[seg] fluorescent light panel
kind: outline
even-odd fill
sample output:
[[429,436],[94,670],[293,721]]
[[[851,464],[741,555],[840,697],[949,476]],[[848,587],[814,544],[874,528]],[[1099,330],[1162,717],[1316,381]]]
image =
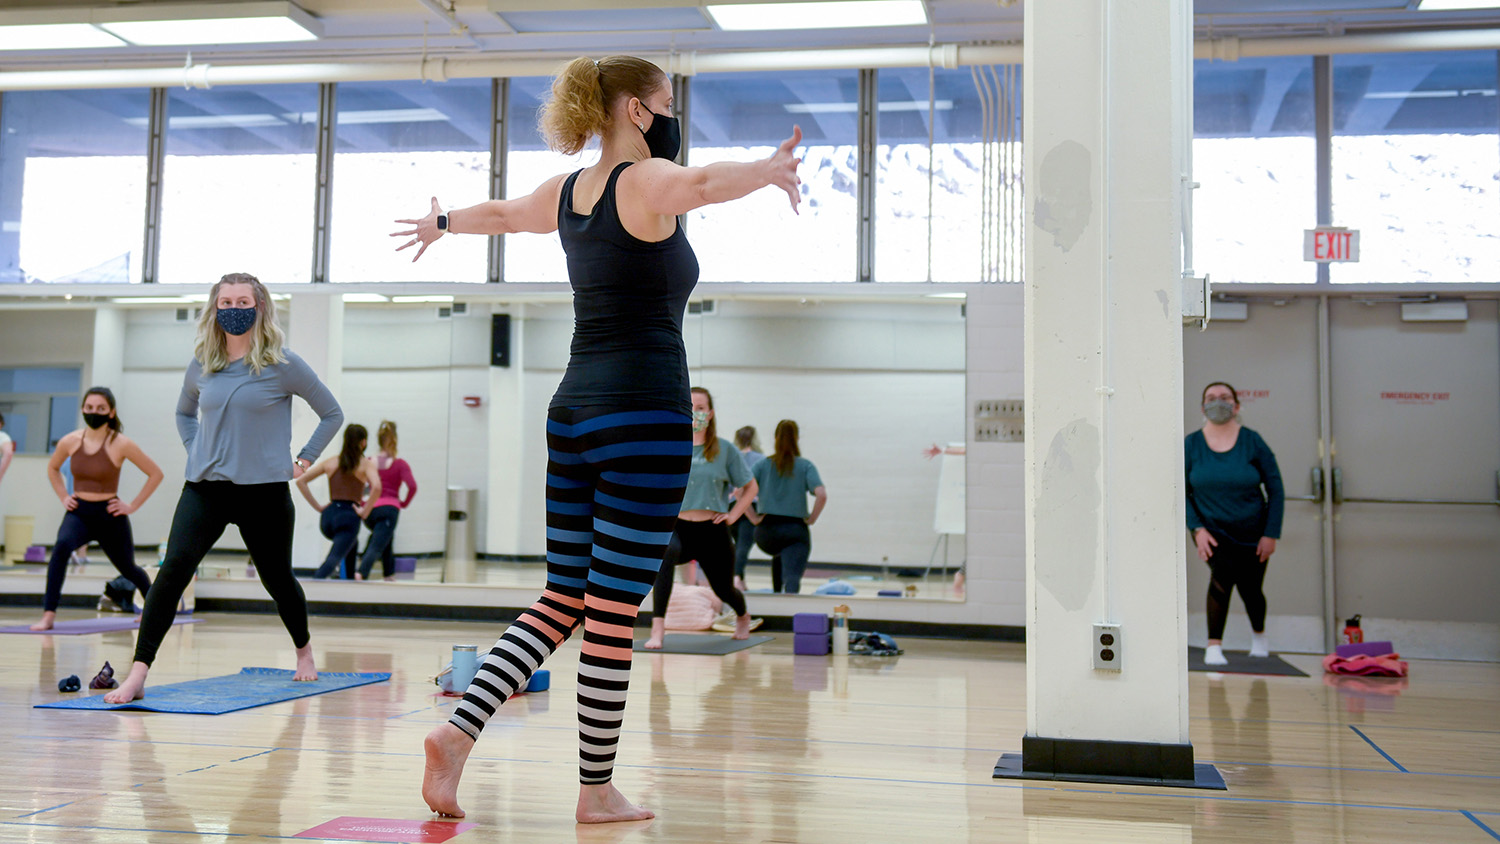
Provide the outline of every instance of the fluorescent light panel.
[[288,42],[311,40],[321,36],[321,23],[289,0],[258,0],[254,2],[222,3],[158,3],[102,8],[51,8],[0,12],[0,50],[19,49],[104,48],[134,45],[159,46]]
[[820,0],[819,2],[727,4],[706,6],[706,10],[719,29],[731,31],[853,28],[924,25],[928,23],[922,0]]
[[174,46],[210,44],[269,43],[314,40],[319,36],[287,17],[243,17],[237,18],[99,23],[100,27],[133,44],[147,46]]
[[381,294],[371,293],[351,293],[342,295],[343,303],[386,303],[390,301],[390,298]]
[[0,51],[99,48],[126,46],[124,41],[87,23],[63,23],[58,24],[0,25]]
[[1468,10],[1500,8],[1500,3],[1495,0],[1422,0],[1419,6],[1419,11],[1439,11]]
[[391,297],[392,303],[452,303],[455,298],[451,295],[396,295]]

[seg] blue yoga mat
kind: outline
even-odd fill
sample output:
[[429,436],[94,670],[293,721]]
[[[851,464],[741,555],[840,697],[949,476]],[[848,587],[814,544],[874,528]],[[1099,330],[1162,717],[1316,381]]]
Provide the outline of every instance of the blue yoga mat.
[[97,710],[140,710],[165,713],[217,715],[390,680],[390,673],[354,673],[320,672],[317,681],[299,682],[293,680],[294,672],[290,670],[247,666],[238,674],[196,680],[161,686],[147,686],[145,698],[126,704],[105,703],[103,692],[88,696],[38,705],[34,708]]

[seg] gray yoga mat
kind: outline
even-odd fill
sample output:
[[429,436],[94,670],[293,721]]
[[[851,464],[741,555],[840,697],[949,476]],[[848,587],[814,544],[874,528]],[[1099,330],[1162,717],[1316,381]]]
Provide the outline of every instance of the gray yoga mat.
[[773,640],[773,636],[759,636],[753,635],[743,640],[735,640],[728,635],[667,633],[664,638],[661,650],[648,650],[644,647],[645,639],[634,640],[633,647],[634,652],[681,654],[716,655],[724,655],[753,647]]
[[1189,646],[1189,671],[1304,677],[1310,676],[1274,654],[1267,657],[1252,657],[1243,651],[1225,651],[1224,655],[1228,661],[1228,666],[1209,666],[1204,663],[1205,649]]
[[[53,635],[81,635],[136,630],[139,626],[139,617],[131,614],[125,614],[112,617],[104,617],[57,621],[51,630],[43,631],[31,631],[28,624],[0,628],[0,633],[9,634]],[[173,625],[199,623],[205,619],[195,617],[179,615],[173,619]]]

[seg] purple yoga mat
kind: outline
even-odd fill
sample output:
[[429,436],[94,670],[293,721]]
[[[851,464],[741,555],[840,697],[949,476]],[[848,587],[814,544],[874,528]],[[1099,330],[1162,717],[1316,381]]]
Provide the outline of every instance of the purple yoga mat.
[[1345,658],[1350,658],[1361,655],[1372,656],[1381,656],[1387,654],[1396,653],[1391,641],[1375,641],[1340,645],[1336,646],[1336,655]]
[[[106,617],[60,621],[56,622],[53,629],[46,631],[31,631],[28,624],[0,628],[0,633],[44,635],[79,635],[136,630],[139,625],[139,618],[133,615],[125,615],[118,617]],[[174,618],[173,625],[200,623],[202,618],[179,615]]]

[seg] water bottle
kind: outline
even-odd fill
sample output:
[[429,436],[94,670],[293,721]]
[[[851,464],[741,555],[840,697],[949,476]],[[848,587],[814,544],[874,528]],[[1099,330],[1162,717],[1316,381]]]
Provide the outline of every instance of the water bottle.
[[473,682],[477,669],[477,645],[454,645],[452,651],[452,686],[454,691],[459,694],[464,693]]
[[838,605],[833,610],[830,636],[831,636],[832,655],[847,657],[849,652],[849,626],[850,608],[846,605]]

